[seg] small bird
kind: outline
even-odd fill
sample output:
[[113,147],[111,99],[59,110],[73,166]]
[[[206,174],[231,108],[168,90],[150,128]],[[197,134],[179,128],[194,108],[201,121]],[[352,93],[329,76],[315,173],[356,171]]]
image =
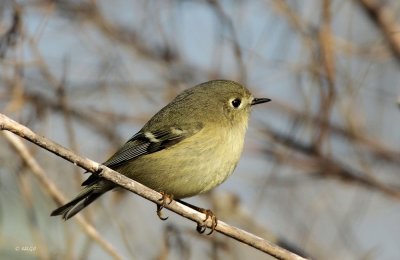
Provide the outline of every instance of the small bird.
[[[268,98],[254,98],[247,88],[236,82],[227,80],[211,80],[184,91],[152,117],[139,132],[132,137],[112,156],[103,165],[108,167],[163,194],[170,198],[180,199],[200,194],[209,191],[223,182],[232,174],[240,158],[242,152],[251,106],[270,101]],[[113,183],[100,177],[96,174],[93,174],[81,184],[86,187],[71,201],[52,212],[51,216],[61,215],[66,220],[72,217],[105,193],[118,186]],[[161,218],[162,205],[157,207],[157,213]],[[207,217],[212,215],[211,211],[206,211]]]

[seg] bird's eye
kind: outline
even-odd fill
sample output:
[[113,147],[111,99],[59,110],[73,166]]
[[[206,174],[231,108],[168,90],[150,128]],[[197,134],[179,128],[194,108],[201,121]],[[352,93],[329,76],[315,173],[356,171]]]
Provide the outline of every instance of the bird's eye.
[[238,108],[241,104],[241,100],[238,98],[236,98],[232,100],[231,103],[234,108]]

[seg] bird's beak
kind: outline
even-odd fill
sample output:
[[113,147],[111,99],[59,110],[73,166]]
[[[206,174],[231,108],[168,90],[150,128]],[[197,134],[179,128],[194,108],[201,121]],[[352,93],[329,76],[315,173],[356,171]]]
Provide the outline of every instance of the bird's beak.
[[254,98],[251,103],[251,105],[254,105],[264,103],[271,101],[271,99],[267,98]]

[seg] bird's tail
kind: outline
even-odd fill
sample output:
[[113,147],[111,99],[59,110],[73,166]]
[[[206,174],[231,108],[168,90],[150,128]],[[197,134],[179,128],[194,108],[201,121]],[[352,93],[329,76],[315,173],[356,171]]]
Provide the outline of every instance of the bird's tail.
[[51,216],[62,215],[63,219],[66,220],[72,217],[90,204],[99,197],[110,189],[99,188],[99,183],[95,183],[88,186],[83,189],[73,200],[62,206],[54,210],[51,214]]

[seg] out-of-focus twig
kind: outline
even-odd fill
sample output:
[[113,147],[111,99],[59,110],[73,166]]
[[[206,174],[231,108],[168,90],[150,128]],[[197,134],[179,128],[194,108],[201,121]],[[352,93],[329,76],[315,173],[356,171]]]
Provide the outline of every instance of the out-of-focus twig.
[[[117,143],[122,143],[121,138],[115,131],[113,127],[109,126],[98,117],[97,117],[92,113],[88,111],[83,109],[79,109],[72,106],[68,108],[69,117],[70,116],[84,124],[88,125],[106,137],[106,140]],[[25,91],[23,95],[26,100],[35,105],[40,105],[50,107],[53,111],[61,113],[65,113],[65,106],[61,103],[56,100],[49,98],[42,94]]]
[[18,38],[21,34],[21,26],[22,22],[21,9],[17,4],[14,4],[14,11],[12,20],[12,24],[6,32],[6,33],[0,36],[0,59],[4,58],[5,55],[8,48],[9,47],[15,46]]
[[242,50],[239,43],[239,39],[237,35],[235,27],[234,27],[232,19],[227,15],[218,0],[208,0],[208,2],[212,8],[213,8],[216,13],[218,18],[220,19],[223,24],[225,24],[231,35],[232,39],[233,49],[238,66],[239,81],[242,82],[246,82],[247,75],[246,74],[246,68],[244,63],[243,58]]
[[357,0],[360,5],[367,13],[371,19],[378,27],[382,32],[392,51],[394,56],[400,64],[400,26],[396,19],[396,18],[391,9],[388,5],[388,1],[372,0]]
[[65,15],[70,15],[74,17],[74,19],[86,21],[93,25],[102,33],[107,37],[125,46],[130,50],[135,51],[136,54],[141,55],[147,59],[159,62],[163,62],[167,63],[178,59],[179,57],[178,53],[171,49],[154,48],[143,40],[140,35],[130,27],[120,26],[107,19],[105,15],[101,11],[101,9],[95,1],[89,1],[76,3],[71,1],[55,1],[55,7],[57,10]]
[[[43,169],[30,153],[29,151],[23,142],[13,134],[7,131],[3,131],[4,136],[7,140],[17,152],[23,161],[29,168],[34,176],[39,182],[45,192],[54,200],[59,204],[63,204],[67,202],[67,200],[57,187],[46,175]],[[86,234],[110,255],[114,259],[123,259],[121,255],[117,252],[115,248],[99,234],[93,225],[86,221],[86,219],[82,216],[77,216],[76,220]]]
[[[322,176],[332,177],[346,181],[356,183],[379,191],[394,198],[400,199],[400,187],[395,187],[384,183],[373,177],[356,170],[335,159],[330,156],[326,156],[318,152],[312,145],[308,145],[296,140],[291,137],[285,135],[266,127],[264,129],[273,140],[303,155],[307,156],[306,158],[302,157],[291,156],[286,158],[287,162],[299,169],[301,168],[319,175]],[[274,149],[267,149],[264,151],[268,154],[279,158],[280,154]]]
[[317,127],[321,127],[321,125],[330,129],[330,133],[348,140],[356,144],[366,148],[368,152],[370,152],[374,158],[385,161],[400,165],[400,152],[393,149],[382,143],[377,139],[366,135],[366,133],[362,132],[357,132],[332,122],[318,115],[312,115],[298,110],[291,106],[276,99],[275,98],[273,103],[271,103],[270,108],[275,109],[280,113],[284,113],[294,120],[310,123],[317,126]]
[[[332,34],[331,29],[331,7],[330,0],[324,0],[322,10],[322,18],[321,16],[322,24],[319,33],[319,40],[321,52],[320,57],[317,61],[321,60],[323,67],[323,74],[319,78],[320,85],[319,89],[320,93],[320,116],[328,121],[329,120],[334,103],[336,94],[335,85],[336,78],[335,67],[335,58]],[[321,152],[324,141],[329,135],[330,129],[324,125],[320,125],[318,133],[315,138],[314,143],[317,150]],[[321,80],[322,78],[326,80]]]

